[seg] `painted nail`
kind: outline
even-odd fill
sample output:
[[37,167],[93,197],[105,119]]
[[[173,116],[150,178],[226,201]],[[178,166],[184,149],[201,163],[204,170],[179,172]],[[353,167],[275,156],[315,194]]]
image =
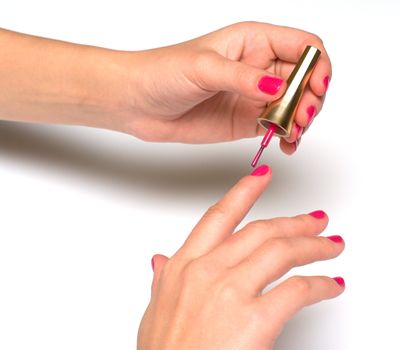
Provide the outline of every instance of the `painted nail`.
[[259,80],[258,84],[258,88],[263,92],[271,95],[275,95],[279,90],[282,86],[283,80],[279,78],[268,76],[264,76]]
[[261,176],[266,175],[269,171],[269,167],[266,165],[262,165],[258,167],[250,174],[253,176]]
[[312,122],[316,114],[316,110],[315,106],[312,105],[308,107],[306,111],[308,116],[308,118],[307,125],[309,126]]
[[338,235],[335,235],[331,236],[325,237],[336,243],[343,243],[344,241],[342,237]]
[[151,260],[151,265],[153,272],[154,270],[154,256]]
[[339,285],[342,287],[345,287],[345,280],[341,277],[337,276],[339,277],[335,277],[333,278],[337,283]]
[[325,92],[327,91],[330,83],[330,76],[326,76],[323,81],[323,83],[325,87]]
[[308,214],[309,215],[317,219],[321,219],[325,217],[326,215],[327,214],[323,211],[321,210],[317,210],[315,211],[314,211]]

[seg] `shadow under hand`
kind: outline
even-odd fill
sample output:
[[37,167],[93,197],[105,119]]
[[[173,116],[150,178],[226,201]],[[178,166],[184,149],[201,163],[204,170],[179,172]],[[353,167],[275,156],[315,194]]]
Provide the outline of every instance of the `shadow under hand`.
[[[167,204],[181,202],[184,206],[203,202],[209,205],[220,197],[241,177],[251,172],[250,160],[258,147],[259,140],[251,139],[227,143],[199,145],[148,143],[136,139],[129,135],[103,130],[71,126],[42,125],[6,122],[0,122],[0,158],[12,158],[12,161],[23,162],[31,166],[44,168],[50,172],[56,172],[77,178],[85,184],[99,185],[108,191],[115,191],[131,198],[140,192],[150,202],[158,201]],[[277,144],[273,144],[263,157],[273,169],[274,177],[267,194],[271,210],[265,211],[265,204],[261,210],[262,215],[282,213],[287,216],[299,209],[305,210],[309,207],[313,208],[314,202],[324,206],[326,202],[338,202],[342,196],[339,192],[341,176],[337,170],[334,178],[330,175],[333,168],[340,169],[346,168],[336,164],[339,160],[330,149],[315,148],[301,152],[291,157],[284,156],[278,148]],[[347,190],[342,186],[342,192]]]
[[13,159],[37,167],[44,167],[50,171],[58,170],[66,174],[88,179],[92,182],[99,182],[108,189],[111,187],[132,194],[139,191],[158,196],[166,195],[175,197],[201,195],[208,193],[218,194],[223,192],[239,178],[249,172],[247,154],[226,157],[229,152],[229,144],[217,145],[187,145],[146,143],[135,139],[131,136],[113,132],[79,127],[0,122],[0,157]]

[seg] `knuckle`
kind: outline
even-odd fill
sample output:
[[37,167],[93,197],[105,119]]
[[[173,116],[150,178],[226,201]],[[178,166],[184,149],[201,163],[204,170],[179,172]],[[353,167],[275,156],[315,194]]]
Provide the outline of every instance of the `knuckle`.
[[211,280],[212,276],[214,276],[215,272],[215,268],[206,263],[202,259],[198,259],[190,262],[183,268],[182,273],[182,277],[184,284],[191,284],[195,283],[198,284],[202,284],[207,281]]
[[288,283],[292,289],[296,292],[296,296],[297,295],[304,298],[309,294],[311,289],[311,285],[307,279],[301,276],[292,276],[288,281]]
[[274,232],[280,228],[276,219],[272,220],[265,220],[259,219],[261,220],[256,220],[249,223],[245,226],[246,230],[257,231],[262,231],[266,233],[270,233]]
[[245,229],[246,227],[246,231],[247,230],[255,231],[264,230],[268,227],[267,222],[266,220],[256,220],[246,224]]
[[228,213],[228,212],[224,205],[220,204],[222,203],[217,203],[213,205],[207,210],[207,211],[204,216],[205,218],[212,219],[223,217],[229,214]]
[[321,46],[323,46],[323,41],[321,37],[316,34],[309,32],[307,32],[307,36],[308,36],[307,40],[311,42],[311,43],[318,44]]
[[193,68],[198,72],[207,72],[210,66],[211,62],[211,57],[208,51],[204,50],[205,51],[198,51],[190,57],[190,61]]
[[309,215],[299,215],[292,219],[295,224],[297,220],[298,225],[296,225],[297,227],[296,226],[297,231],[302,232],[305,234],[315,232],[320,223],[319,221],[312,219],[311,219]]
[[231,284],[223,284],[221,289],[220,287],[219,295],[220,301],[224,303],[225,304],[229,304],[236,303],[236,302],[239,298],[239,293],[238,288]]
[[255,21],[243,21],[236,23],[232,25],[232,27],[239,30],[243,30],[249,28],[249,27],[253,27],[259,24],[259,22]]

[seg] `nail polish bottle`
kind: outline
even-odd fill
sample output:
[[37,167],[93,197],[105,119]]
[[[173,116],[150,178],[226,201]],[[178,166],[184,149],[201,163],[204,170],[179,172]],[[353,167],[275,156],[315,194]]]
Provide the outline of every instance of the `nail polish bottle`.
[[273,135],[280,137],[289,137],[297,108],[306,86],[313,70],[321,53],[320,50],[312,46],[307,46],[287,81],[287,88],[283,96],[277,100],[270,103],[263,112],[257,119],[258,123],[267,130],[267,133],[263,140],[259,151],[251,164],[255,167],[262,151],[268,144]]

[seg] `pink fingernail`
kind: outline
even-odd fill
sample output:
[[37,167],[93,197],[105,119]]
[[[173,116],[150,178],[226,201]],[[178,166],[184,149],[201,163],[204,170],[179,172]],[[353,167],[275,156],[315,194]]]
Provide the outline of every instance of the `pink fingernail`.
[[253,176],[261,176],[266,175],[269,171],[270,168],[266,165],[262,165],[258,167],[250,174]]
[[323,83],[325,87],[325,92],[328,90],[330,82],[330,76],[326,76],[323,81]]
[[151,266],[154,273],[154,256],[151,260]]
[[335,277],[333,278],[337,283],[339,285],[342,287],[345,287],[345,280],[341,277],[337,276],[339,277]]
[[308,119],[307,124],[310,125],[316,114],[316,110],[315,106],[312,105],[308,107],[306,111],[308,116]]
[[339,235],[335,235],[331,236],[325,237],[336,243],[342,243],[344,242],[343,238]]
[[314,211],[308,214],[309,215],[317,219],[321,219],[325,217],[326,215],[327,214],[323,211],[321,210],[317,210],[315,211]]
[[279,90],[282,86],[283,80],[279,78],[268,76],[264,76],[259,80],[258,84],[258,88],[263,92],[271,95],[275,95]]

